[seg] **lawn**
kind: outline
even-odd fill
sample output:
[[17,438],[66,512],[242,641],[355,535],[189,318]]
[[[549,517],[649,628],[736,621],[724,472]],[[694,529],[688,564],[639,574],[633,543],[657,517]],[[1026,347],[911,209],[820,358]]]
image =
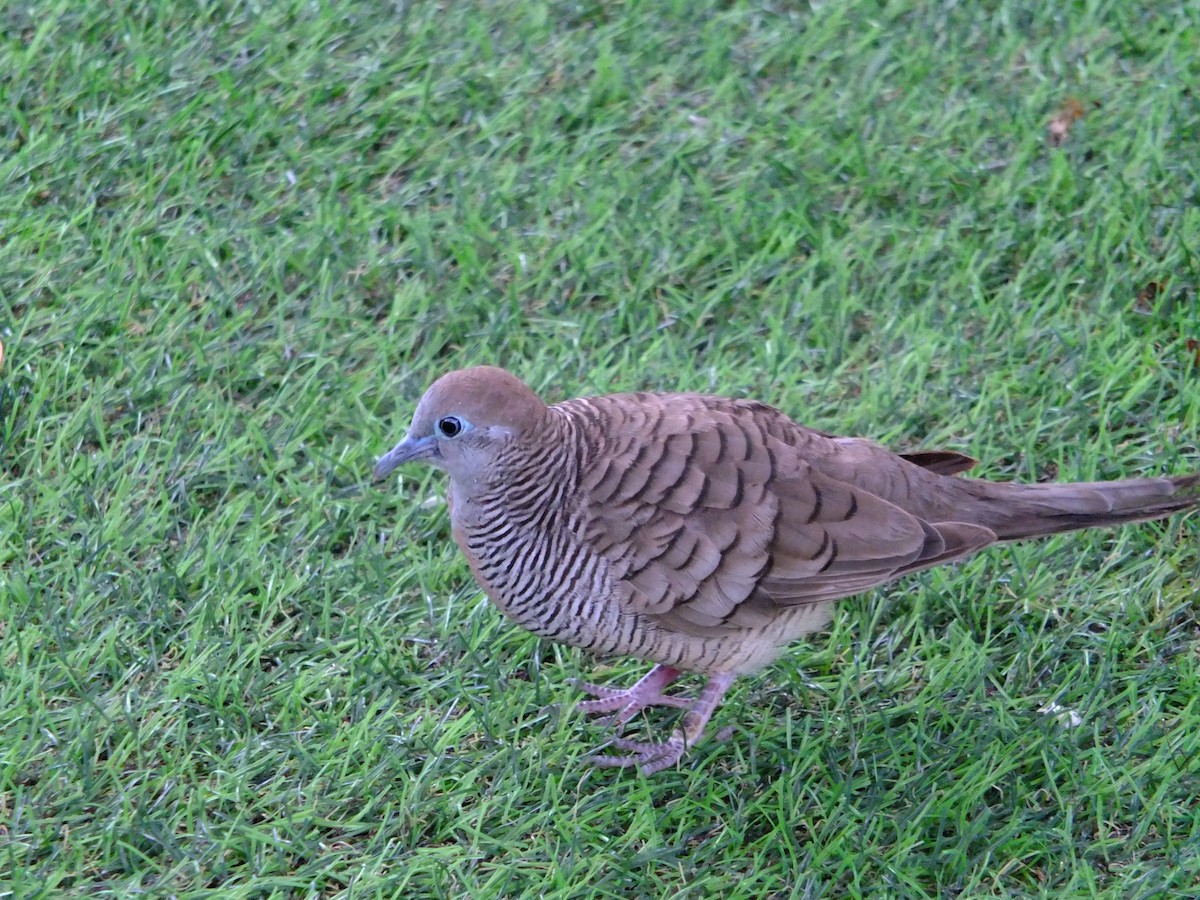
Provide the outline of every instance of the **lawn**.
[[[635,660],[598,661],[523,633],[487,604],[450,537],[442,476],[413,467],[374,485],[371,463],[400,437],[425,386],[445,370],[486,361],[511,368],[550,399],[620,390],[695,390],[759,398],[822,430],[872,437],[898,450],[953,448],[982,460],[972,478],[1087,480],[1200,469],[1200,4],[1189,2],[601,2],[382,3],[44,0],[0,9],[0,897],[859,897],[1195,897],[1200,871],[1200,516],[1011,545],[841,602],[833,626],[734,688],[709,731],[730,731],[653,778],[586,764],[607,733],[576,710],[572,677],[628,683],[647,668]],[[633,722],[635,733],[667,732],[675,710]]]

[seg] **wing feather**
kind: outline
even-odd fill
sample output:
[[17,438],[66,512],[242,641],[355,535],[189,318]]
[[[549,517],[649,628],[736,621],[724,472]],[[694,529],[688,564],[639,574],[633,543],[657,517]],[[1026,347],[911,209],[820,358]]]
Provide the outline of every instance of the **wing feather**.
[[[996,539],[989,529],[960,523],[931,523],[875,494],[827,474],[849,468],[823,465],[820,472],[809,460],[813,440],[854,453],[857,448],[833,442],[761,404],[690,395],[640,395],[636,411],[606,410],[613,432],[596,444],[595,461],[583,475],[587,497],[584,536],[590,546],[610,559],[630,609],[654,617],[662,626],[705,637],[766,625],[783,609],[855,594],[909,572],[970,553]],[[965,456],[932,454],[921,460],[933,471],[965,468]],[[591,400],[621,406],[622,395]],[[878,482],[879,473],[873,471],[867,483]]]

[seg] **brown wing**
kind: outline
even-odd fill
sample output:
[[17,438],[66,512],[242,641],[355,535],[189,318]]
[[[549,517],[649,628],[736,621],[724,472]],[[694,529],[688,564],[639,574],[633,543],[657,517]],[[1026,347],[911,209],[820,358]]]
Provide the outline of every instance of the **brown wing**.
[[897,454],[900,458],[940,475],[953,475],[970,470],[978,463],[976,459],[954,451],[917,451],[917,452]]
[[600,410],[607,432],[604,449],[585,470],[584,486],[588,499],[585,540],[612,561],[627,590],[626,603],[666,626],[692,634],[709,635],[768,624],[781,608],[833,599],[857,593],[911,571],[963,555],[996,540],[986,528],[953,523],[933,525],[864,490],[818,472],[803,458],[805,431],[778,412],[759,404],[685,395],[641,397],[634,403],[622,397],[603,398],[611,408]]

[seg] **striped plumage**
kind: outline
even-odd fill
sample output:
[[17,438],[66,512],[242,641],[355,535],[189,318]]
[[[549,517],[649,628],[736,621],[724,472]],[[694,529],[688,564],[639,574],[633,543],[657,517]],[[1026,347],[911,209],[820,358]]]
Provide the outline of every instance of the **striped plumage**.
[[[421,459],[447,470],[453,534],[490,599],[513,620],[539,635],[605,655],[633,655],[659,664],[641,682],[625,690],[582,684],[596,698],[581,704],[588,711],[614,712],[619,724],[649,704],[688,707],[683,727],[662,745],[614,739],[626,755],[597,757],[597,761],[655,771],[674,763],[698,736],[733,678],[770,662],[793,640],[827,625],[832,601],[921,569],[958,559],[997,541],[1155,518],[1200,504],[1200,475],[1085,484],[1019,485],[954,477],[973,462],[953,451],[898,455],[866,440],[834,437],[799,425],[774,408],[756,402],[690,394],[619,394],[546,405],[520,380],[499,368],[479,367],[447,374],[432,385],[418,405],[408,436],[375,467],[379,478],[404,462]],[[710,680],[694,702],[663,693],[662,689],[682,671],[704,672]]]

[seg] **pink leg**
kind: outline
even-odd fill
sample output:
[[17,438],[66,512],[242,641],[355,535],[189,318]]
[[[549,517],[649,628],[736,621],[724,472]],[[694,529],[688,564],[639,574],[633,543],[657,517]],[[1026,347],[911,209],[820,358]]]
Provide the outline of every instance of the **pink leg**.
[[[627,753],[620,755],[601,755],[592,757],[591,761],[596,765],[622,767],[637,766],[642,774],[649,775],[676,764],[682,757],[686,749],[700,739],[710,718],[735,678],[734,673],[719,673],[711,676],[685,716],[682,726],[664,743],[638,742],[616,736],[610,743],[614,747]],[[657,667],[631,690],[635,690],[644,682],[650,679],[660,667]]]
[[662,690],[681,674],[677,669],[663,665],[657,665],[631,687],[626,689],[612,688],[587,682],[574,682],[577,688],[597,698],[579,703],[579,708],[588,713],[614,712],[613,720],[616,725],[622,724],[646,707],[657,705],[687,708],[691,706],[691,699],[663,694]]

